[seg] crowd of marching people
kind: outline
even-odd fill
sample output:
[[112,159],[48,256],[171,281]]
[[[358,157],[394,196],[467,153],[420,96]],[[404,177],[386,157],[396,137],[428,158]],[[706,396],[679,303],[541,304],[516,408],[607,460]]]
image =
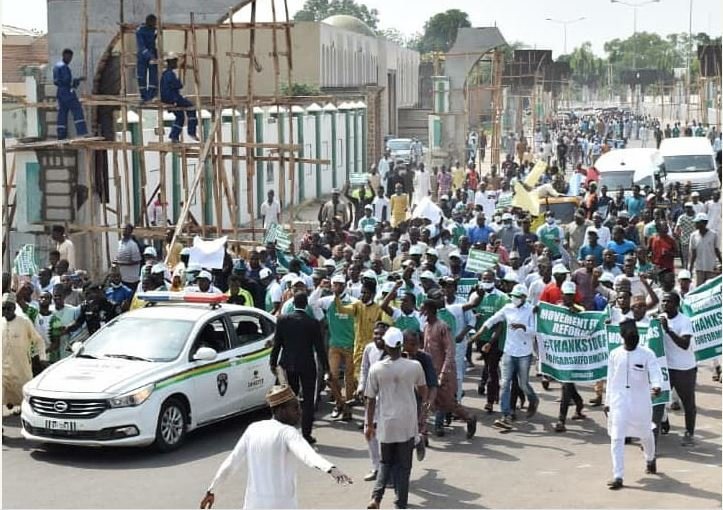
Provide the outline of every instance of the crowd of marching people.
[[[395,478],[398,507],[405,507],[413,451],[421,459],[430,436],[447,435],[455,420],[462,420],[467,439],[476,435],[477,412],[500,413],[493,426],[512,431],[516,420],[533,418],[540,402],[537,392],[551,390],[556,381],[541,375],[537,391],[529,374],[536,372],[535,314],[540,303],[558,305],[572,311],[607,311],[613,325],[661,316],[672,386],[677,396],[671,407],[684,410],[683,445],[694,445],[696,364],[692,351],[690,320],[680,313],[681,300],[696,287],[721,274],[721,214],[720,189],[704,202],[688,183],[632,189],[632,195],[598,186],[594,162],[599,154],[615,148],[615,139],[677,136],[651,118],[612,114],[540,126],[528,142],[512,133],[503,140],[504,162],[481,174],[478,169],[487,145],[486,134],[470,136],[466,165],[456,161],[427,170],[423,164],[398,165],[387,152],[369,171],[367,183],[355,189],[348,184],[319,207],[319,229],[306,232],[286,253],[272,242],[225,252],[221,268],[204,268],[189,261],[190,250],[175,240],[171,229],[163,243],[147,244],[133,235],[133,225],[125,226],[113,264],[103,282],[93,282],[76,265],[74,246],[61,225],[51,229],[55,248],[37,274],[3,273],[3,332],[32,337],[31,370],[37,375],[47,364],[70,355],[71,342],[87,337],[121,313],[144,306],[137,291],[167,290],[227,294],[229,303],[257,307],[276,315],[303,313],[323,324],[327,379],[305,389],[304,400],[319,402],[326,385],[330,390],[333,419],[352,420],[354,405],[367,405],[362,427],[368,444],[371,468],[365,480],[377,480],[369,508],[378,507],[388,481]],[[549,163],[535,185],[553,196],[579,197],[572,221],[562,224],[549,209],[536,218],[514,203],[515,183],[523,183],[539,160]],[[586,404],[572,383],[560,384],[560,407],[554,432],[565,433],[570,405],[575,405],[571,420],[585,420],[585,407],[610,405],[613,387],[595,384],[595,397]],[[3,341],[3,404],[17,409],[22,399],[17,383],[30,375],[12,364],[22,362],[7,354]],[[481,411],[465,408],[462,382],[472,378],[486,403]],[[655,439],[678,425],[664,407],[654,411]],[[676,130],[680,136],[708,136],[720,151],[720,134],[694,123]],[[281,208],[271,191],[262,209],[266,228],[278,222]],[[470,252],[492,254],[495,262],[481,271],[469,270]],[[304,436],[310,443],[314,409],[305,405]],[[391,363],[400,358],[419,361],[422,371],[410,366]],[[712,378],[720,381],[721,369],[716,362]],[[655,461],[646,441],[646,460]]]

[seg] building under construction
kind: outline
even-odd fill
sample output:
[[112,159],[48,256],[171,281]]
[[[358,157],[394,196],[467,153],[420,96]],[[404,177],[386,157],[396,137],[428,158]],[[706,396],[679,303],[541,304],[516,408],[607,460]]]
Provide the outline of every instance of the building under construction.
[[[93,136],[59,141],[54,138],[56,109],[53,86],[42,87],[25,105],[30,121],[37,119],[41,136],[8,144],[4,151],[4,260],[7,264],[21,245],[32,242],[43,251],[49,224],[64,224],[75,242],[79,265],[99,274],[112,261],[123,224],[134,223],[138,237],[160,240],[170,224],[183,239],[195,234],[210,237],[228,233],[233,241],[263,236],[256,219],[267,191],[274,190],[283,207],[283,219],[292,230],[295,205],[345,184],[351,174],[362,172],[381,154],[383,135],[396,124],[396,109],[417,103],[418,54],[376,38],[351,18],[303,25],[291,22],[286,0],[244,0],[230,9],[222,1],[85,0],[75,3],[77,14],[64,2],[48,1],[50,61],[56,60],[64,47],[76,48],[72,74],[89,78],[79,95]],[[172,51],[180,56],[178,74],[199,118],[199,142],[171,143],[167,135],[174,116],[157,100],[141,104],[136,81],[135,31],[149,13],[157,14],[158,56]],[[298,82],[315,89],[313,96],[290,95]],[[270,21],[258,21],[257,10],[262,7],[272,12]]]

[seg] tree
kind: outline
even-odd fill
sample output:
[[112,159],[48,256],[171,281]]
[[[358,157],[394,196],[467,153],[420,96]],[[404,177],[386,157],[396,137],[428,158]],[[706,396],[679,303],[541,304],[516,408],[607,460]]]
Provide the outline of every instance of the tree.
[[458,29],[462,27],[471,27],[471,25],[468,14],[457,9],[452,9],[439,13],[430,18],[424,25],[424,32],[417,48],[422,53],[435,51],[448,52],[456,40]]
[[574,49],[569,56],[569,61],[572,73],[572,80],[580,85],[595,86],[599,86],[604,82],[605,76],[605,64],[602,58],[596,57],[592,50],[592,44],[588,41],[581,46]]
[[355,0],[306,0],[301,10],[297,11],[294,17],[294,21],[320,21],[330,16],[337,15],[348,15],[356,17],[368,25],[371,29],[376,30],[379,21],[377,9],[370,9],[366,6],[362,4],[358,4]]

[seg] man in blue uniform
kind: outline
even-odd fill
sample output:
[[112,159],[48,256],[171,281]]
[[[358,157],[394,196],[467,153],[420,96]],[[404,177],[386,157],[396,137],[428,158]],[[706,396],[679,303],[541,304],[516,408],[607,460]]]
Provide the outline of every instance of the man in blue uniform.
[[158,79],[158,66],[156,62],[158,57],[156,45],[157,32],[156,27],[157,19],[155,15],[149,14],[146,18],[145,23],[136,29],[137,57],[137,75],[139,92],[142,101],[150,101],[157,95]]
[[[175,53],[171,52],[166,56],[167,67],[163,73],[161,79],[161,102],[180,107],[190,107],[194,105],[191,102],[180,94],[180,89],[184,86],[174,71],[178,66],[178,57]],[[185,114],[185,110],[170,110],[176,116],[169,136],[172,142],[179,142],[179,138],[184,124]],[[197,120],[196,112],[192,110],[187,111],[189,120],[187,131],[189,137],[198,142],[198,137],[196,136]]]
[[53,81],[57,88],[58,113],[57,116],[57,133],[58,139],[64,139],[68,137],[67,126],[68,112],[71,111],[74,119],[76,134],[79,136],[84,136],[88,134],[83,112],[75,91],[79,84],[79,82],[86,78],[73,78],[69,65],[72,60],[73,55],[73,51],[69,49],[64,49],[62,53],[62,60],[56,63],[53,69]]

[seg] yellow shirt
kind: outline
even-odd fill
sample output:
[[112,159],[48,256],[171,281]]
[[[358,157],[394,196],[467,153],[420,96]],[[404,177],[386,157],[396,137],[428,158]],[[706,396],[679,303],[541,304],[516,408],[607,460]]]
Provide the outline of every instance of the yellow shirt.
[[391,217],[391,223],[393,227],[406,220],[407,211],[408,207],[408,195],[404,193],[400,195],[392,195],[390,199]]
[[452,171],[452,186],[453,190],[462,189],[464,185],[466,174],[464,169],[460,167],[455,167]]
[[343,304],[337,295],[335,298],[335,306],[337,313],[350,315],[354,317],[354,328],[355,336],[353,352],[354,369],[355,377],[359,377],[364,349],[368,343],[372,341],[373,337],[375,323],[379,320],[382,314],[381,308],[378,304],[373,302],[367,306],[359,300],[346,305]]

